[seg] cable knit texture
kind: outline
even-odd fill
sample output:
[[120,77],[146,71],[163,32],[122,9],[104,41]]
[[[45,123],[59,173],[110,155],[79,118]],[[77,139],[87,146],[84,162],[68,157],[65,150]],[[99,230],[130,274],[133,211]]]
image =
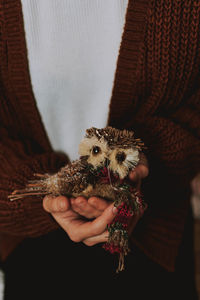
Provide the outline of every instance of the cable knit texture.
[[[132,241],[152,259],[170,271],[174,270],[179,247],[181,241],[188,209],[190,196],[190,181],[200,170],[200,90],[199,86],[200,52],[199,30],[200,2],[192,0],[129,0],[125,26],[118,60],[109,113],[108,124],[120,128],[133,129],[139,137],[143,139],[148,148],[147,154],[150,166],[150,174],[143,184],[143,191],[145,199],[149,204],[149,208],[137,226],[132,235]],[[32,91],[28,66],[21,5],[19,0],[0,0],[0,121],[0,160],[1,164],[0,173],[0,250],[3,260],[12,251],[19,241],[25,237],[32,237],[47,233],[58,226],[48,214],[43,211],[41,199],[35,198],[25,199],[21,201],[11,202],[7,199],[7,195],[15,188],[24,186],[27,180],[32,178],[34,172],[54,172],[68,161],[64,155],[53,152],[37,110],[34,97]]]

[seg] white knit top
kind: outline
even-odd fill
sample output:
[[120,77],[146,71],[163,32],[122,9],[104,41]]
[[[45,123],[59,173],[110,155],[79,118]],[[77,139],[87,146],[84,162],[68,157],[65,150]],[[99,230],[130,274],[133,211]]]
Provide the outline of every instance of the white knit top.
[[30,72],[34,95],[47,133],[54,149],[62,151],[69,155],[70,159],[76,159],[78,156],[78,146],[80,141],[83,137],[85,129],[94,126],[100,128],[106,126],[111,95],[118,54],[122,35],[126,9],[128,0],[22,0],[22,3]]

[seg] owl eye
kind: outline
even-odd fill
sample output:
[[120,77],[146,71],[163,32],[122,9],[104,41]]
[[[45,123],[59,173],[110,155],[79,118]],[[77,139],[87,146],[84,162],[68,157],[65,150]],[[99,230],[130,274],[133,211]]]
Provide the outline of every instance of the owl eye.
[[126,156],[124,152],[120,152],[116,154],[116,160],[120,163],[122,163],[126,158]]
[[100,147],[96,146],[95,145],[92,149],[92,153],[95,155],[99,154],[101,151]]

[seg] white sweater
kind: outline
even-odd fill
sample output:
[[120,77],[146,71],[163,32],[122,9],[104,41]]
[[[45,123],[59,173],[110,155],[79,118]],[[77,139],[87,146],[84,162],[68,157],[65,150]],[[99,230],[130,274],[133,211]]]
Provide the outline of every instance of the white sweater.
[[46,130],[54,150],[60,150],[67,154],[72,160],[78,158],[78,146],[80,141],[83,137],[85,129],[94,126],[100,128],[106,126],[113,83],[116,66],[125,17],[128,0],[22,0],[23,13],[28,53],[30,72],[34,95]]

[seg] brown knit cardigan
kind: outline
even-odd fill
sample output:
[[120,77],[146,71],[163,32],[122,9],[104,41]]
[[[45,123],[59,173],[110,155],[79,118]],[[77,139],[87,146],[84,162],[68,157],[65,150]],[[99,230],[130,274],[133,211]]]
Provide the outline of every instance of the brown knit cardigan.
[[[190,0],[130,0],[128,7],[123,37],[120,50],[109,113],[108,124],[120,128],[126,128],[135,130],[136,134],[143,139],[148,148],[147,153],[150,165],[150,173],[143,185],[144,198],[149,204],[149,208],[132,233],[132,241],[153,260],[160,264],[168,270],[173,271],[183,233],[187,213],[190,194],[189,185],[190,181],[200,169],[200,61],[200,1]],[[67,157],[53,151],[41,121],[32,90],[29,72],[21,6],[20,0],[0,0],[0,251],[2,259],[6,258],[21,240],[27,237],[36,237],[58,228],[56,222],[43,210],[41,199],[33,197],[13,202],[9,201],[7,197],[15,188],[21,188],[31,178],[33,173],[54,172],[67,162]]]

